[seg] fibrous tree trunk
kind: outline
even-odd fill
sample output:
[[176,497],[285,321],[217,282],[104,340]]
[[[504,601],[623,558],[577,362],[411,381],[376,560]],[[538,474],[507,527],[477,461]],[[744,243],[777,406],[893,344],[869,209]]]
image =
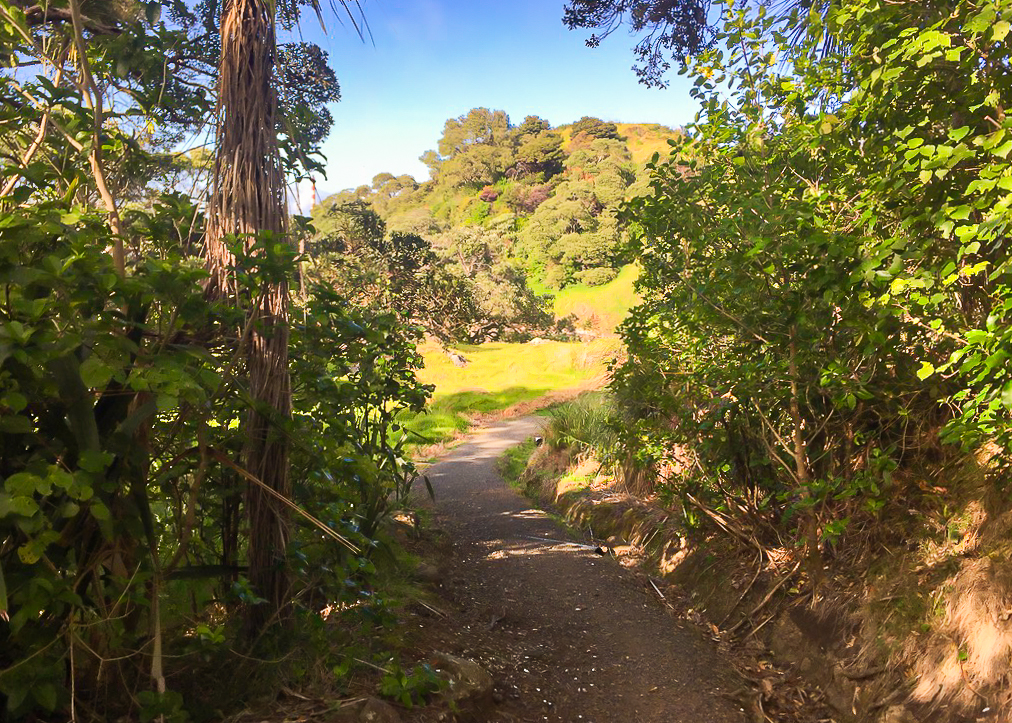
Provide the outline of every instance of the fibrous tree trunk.
[[288,519],[285,508],[271,491],[289,497],[288,442],[276,422],[291,416],[291,389],[288,368],[289,306],[287,282],[265,284],[259,289],[242,291],[236,284],[235,260],[228,243],[240,243],[249,254],[258,238],[281,241],[287,233],[284,178],[277,143],[277,97],[274,84],[276,45],[273,0],[226,0],[222,11],[216,155],[213,187],[207,215],[206,253],[209,271],[208,294],[215,298],[233,299],[247,309],[246,359],[249,390],[255,406],[249,411],[245,424],[246,440],[242,456],[243,467],[262,484],[247,482],[246,505],[250,528],[248,549],[249,581],[268,604],[249,607],[247,621],[249,633],[256,634],[268,621],[285,617],[289,590],[285,551],[288,535]]

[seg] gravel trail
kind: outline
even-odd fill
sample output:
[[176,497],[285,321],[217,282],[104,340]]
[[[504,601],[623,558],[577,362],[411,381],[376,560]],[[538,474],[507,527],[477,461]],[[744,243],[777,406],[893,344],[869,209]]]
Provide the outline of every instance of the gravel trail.
[[427,471],[437,497],[432,507],[438,524],[453,543],[441,592],[457,609],[470,641],[463,649],[489,668],[497,682],[498,707],[492,720],[606,723],[719,723],[744,721],[740,708],[726,695],[742,685],[713,643],[693,626],[672,616],[640,575],[573,543],[566,530],[505,484],[496,470],[496,460],[506,449],[539,432],[543,418],[527,417],[499,423],[475,434]]

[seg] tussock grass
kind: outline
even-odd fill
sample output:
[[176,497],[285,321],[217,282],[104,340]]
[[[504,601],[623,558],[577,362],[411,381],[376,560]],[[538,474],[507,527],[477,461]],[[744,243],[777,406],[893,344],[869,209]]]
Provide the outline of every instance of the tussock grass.
[[555,449],[568,448],[578,453],[585,452],[592,452],[601,459],[605,459],[618,447],[618,436],[613,422],[616,408],[613,398],[607,392],[588,392],[567,403],[560,405],[552,411],[546,432],[546,442]]

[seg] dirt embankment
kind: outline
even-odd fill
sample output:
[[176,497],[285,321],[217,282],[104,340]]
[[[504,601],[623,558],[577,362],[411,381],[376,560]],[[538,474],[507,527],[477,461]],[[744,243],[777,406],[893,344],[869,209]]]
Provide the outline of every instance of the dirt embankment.
[[681,615],[706,624],[737,661],[740,674],[754,684],[747,705],[754,720],[827,720],[884,723],[1012,721],[1012,540],[1012,515],[1008,503],[979,467],[953,474],[949,484],[960,489],[964,502],[935,519],[928,513],[899,523],[875,545],[849,557],[829,550],[825,577],[817,587],[799,583],[794,549],[757,548],[724,532],[686,535],[681,513],[665,508],[654,498],[633,497],[615,480],[598,475],[596,462],[577,459],[543,448],[536,453],[522,479],[530,494],[553,506],[571,524],[610,541],[625,564],[655,574],[659,591],[677,602]]

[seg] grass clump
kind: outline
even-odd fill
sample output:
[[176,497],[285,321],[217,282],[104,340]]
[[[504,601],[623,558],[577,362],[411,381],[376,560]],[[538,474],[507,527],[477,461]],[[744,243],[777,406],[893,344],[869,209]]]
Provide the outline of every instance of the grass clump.
[[546,442],[555,449],[568,449],[577,453],[593,453],[602,461],[608,459],[618,447],[618,434],[614,421],[616,406],[613,397],[606,392],[588,392],[567,403],[560,405],[551,412],[550,419],[546,432]]
[[529,438],[523,442],[505,451],[497,461],[497,467],[500,474],[510,486],[524,491],[522,482],[522,478],[527,468],[530,459],[537,447],[533,438]]

